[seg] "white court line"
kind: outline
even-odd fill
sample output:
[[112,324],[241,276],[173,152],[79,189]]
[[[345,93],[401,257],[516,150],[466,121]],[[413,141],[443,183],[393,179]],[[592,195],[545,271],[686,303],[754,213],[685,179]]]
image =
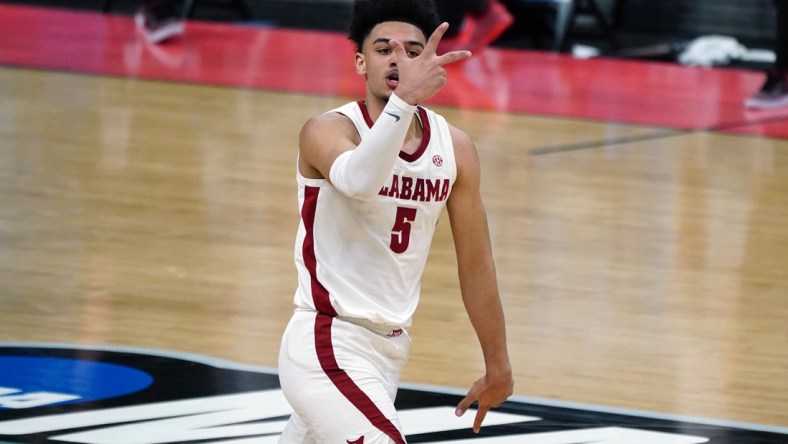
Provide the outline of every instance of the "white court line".
[[[615,407],[523,396],[512,396],[508,400],[521,403],[545,406],[638,417],[660,420],[693,423],[698,424],[788,435],[788,427],[744,422],[723,420]],[[236,363],[231,361],[223,360],[202,355],[154,349],[118,346],[48,343],[0,342],[0,347],[20,347],[91,350],[144,354],[186,360],[225,369],[262,373],[272,375],[277,375],[277,369],[268,367]],[[402,389],[425,391],[452,395],[465,396],[467,392],[460,389],[428,385],[403,383],[398,386]]]

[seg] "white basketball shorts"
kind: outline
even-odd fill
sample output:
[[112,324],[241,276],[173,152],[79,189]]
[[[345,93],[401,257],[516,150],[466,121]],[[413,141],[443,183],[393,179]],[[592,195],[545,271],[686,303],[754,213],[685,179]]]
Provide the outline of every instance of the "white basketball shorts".
[[294,411],[280,439],[279,444],[406,444],[394,405],[401,370],[408,358],[410,339],[403,329],[390,330],[372,325],[363,326],[342,319],[304,310],[296,310],[284,333],[279,356],[279,377],[282,390]]

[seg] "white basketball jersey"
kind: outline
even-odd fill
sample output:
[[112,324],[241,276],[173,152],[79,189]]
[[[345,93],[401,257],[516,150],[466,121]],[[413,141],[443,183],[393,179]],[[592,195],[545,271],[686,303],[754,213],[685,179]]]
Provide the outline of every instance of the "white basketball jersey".
[[[295,261],[298,273],[298,286],[294,299],[296,307],[315,310],[324,314],[365,319],[371,322],[409,327],[419,299],[421,280],[434,232],[456,177],[456,164],[449,128],[444,118],[429,110],[419,107],[416,114],[423,129],[423,142],[414,154],[400,153],[390,177],[375,198],[369,201],[353,199],[339,192],[326,179],[310,179],[297,174],[301,219],[295,247]],[[332,111],[340,113],[353,120],[361,139],[369,132],[372,122],[362,101],[349,103]]]

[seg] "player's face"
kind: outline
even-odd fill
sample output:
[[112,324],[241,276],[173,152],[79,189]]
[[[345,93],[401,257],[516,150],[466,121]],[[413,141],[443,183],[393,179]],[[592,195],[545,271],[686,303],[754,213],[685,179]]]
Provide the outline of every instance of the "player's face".
[[367,80],[367,90],[375,96],[386,100],[396,88],[399,82],[399,74],[397,64],[397,58],[389,41],[393,39],[403,43],[407,55],[412,58],[418,56],[423,50],[426,43],[426,38],[419,28],[408,23],[391,21],[381,23],[374,27],[362,45],[362,52],[356,54],[356,70],[359,75],[364,75]]

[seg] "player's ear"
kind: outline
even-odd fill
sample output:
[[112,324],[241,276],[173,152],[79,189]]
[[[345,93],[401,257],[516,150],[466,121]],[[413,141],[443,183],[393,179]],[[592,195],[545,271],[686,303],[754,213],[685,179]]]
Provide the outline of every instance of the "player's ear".
[[366,73],[366,66],[365,57],[362,53],[358,52],[357,52],[355,56],[355,60],[356,72],[359,75],[365,75]]

